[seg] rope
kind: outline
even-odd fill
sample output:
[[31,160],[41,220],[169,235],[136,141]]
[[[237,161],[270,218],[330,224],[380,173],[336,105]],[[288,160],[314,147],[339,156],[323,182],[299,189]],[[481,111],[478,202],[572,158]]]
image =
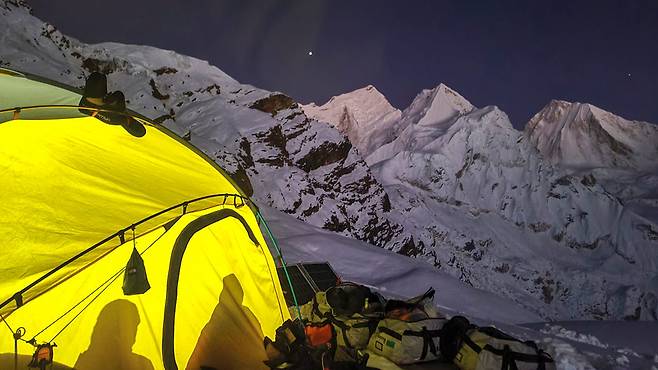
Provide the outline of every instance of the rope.
[[34,335],[32,339],[34,339],[45,331],[51,327],[56,323],[63,318],[81,304],[90,297],[97,291],[107,284],[110,280],[114,280],[123,270],[123,269],[113,275],[108,279],[102,283],[86,296],[81,300],[53,321],[40,331]]
[[7,327],[11,332],[13,336],[14,332],[14,331],[10,325],[6,320],[3,315],[0,314],[0,318],[6,325]]
[[[84,306],[80,312],[79,312],[56,334],[55,335],[48,343],[52,343],[56,338],[58,336],[75,321],[76,318],[81,314],[99,297],[100,297],[103,292],[112,285],[113,282],[121,275],[119,271],[119,273],[115,275],[107,285],[88,303]],[[123,270],[126,268],[122,269]]]
[[258,210],[256,214],[258,220],[261,221],[267,233],[269,238],[272,242],[278,255],[281,264],[292,294],[293,300],[299,318],[301,321],[302,317],[301,312],[291,279],[287,269],[286,264],[282,252],[267,223],[263,217],[259,210]]
[[[75,316],[65,325],[63,329],[58,332],[55,337],[56,337],[78,317],[93,301],[99,297],[101,293],[107,289],[118,277],[121,273],[125,271],[125,267],[123,267],[109,278],[102,283],[86,296],[44,328],[33,336],[32,340],[33,340],[71,312],[90,297],[96,292],[104,286],[106,287]],[[152,247],[156,243],[166,234],[166,230],[160,235],[150,244],[144,250],[140,255],[142,255]],[[135,239],[133,234],[133,247],[135,247]],[[50,341],[54,340],[54,338]],[[133,231],[134,234],[134,228]]]

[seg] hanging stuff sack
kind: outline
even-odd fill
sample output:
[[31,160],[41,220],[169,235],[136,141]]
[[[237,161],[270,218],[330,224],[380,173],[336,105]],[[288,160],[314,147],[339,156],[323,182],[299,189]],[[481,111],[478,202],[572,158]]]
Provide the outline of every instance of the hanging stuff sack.
[[445,358],[450,360],[449,356],[453,355],[452,362],[462,370],[554,370],[555,366],[551,356],[539,348],[534,341],[521,341],[493,327],[477,327],[469,323],[465,318],[458,316],[451,319],[444,327],[441,339]]
[[142,294],[146,292],[150,289],[150,285],[148,281],[146,270],[143,259],[135,247],[134,247],[129,260],[125,268],[123,284],[122,288],[125,295],[133,295]]

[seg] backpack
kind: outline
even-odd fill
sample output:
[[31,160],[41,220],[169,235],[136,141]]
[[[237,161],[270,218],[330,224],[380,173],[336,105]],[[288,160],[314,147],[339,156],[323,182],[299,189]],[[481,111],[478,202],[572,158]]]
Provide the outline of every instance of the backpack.
[[311,301],[300,307],[302,319],[306,324],[323,324],[328,322],[332,324],[336,333],[337,345],[349,348],[358,349],[366,348],[369,340],[383,314],[383,298],[379,295],[370,291],[368,287],[352,283],[342,283],[324,292],[318,292]]
[[395,363],[400,365],[409,364],[439,359],[441,357],[440,346],[440,341],[441,329],[447,320],[443,318],[430,318],[414,321],[409,321],[387,318],[380,321],[375,332],[370,339],[368,346],[368,350],[378,355],[385,357]]
[[301,320],[306,323],[321,323],[327,321],[331,316],[331,308],[327,301],[325,292],[317,292],[311,301],[301,306],[300,305]]
[[264,363],[271,369],[302,370],[376,370],[367,367],[368,355],[336,345],[336,337],[333,325],[329,323],[304,325],[300,320],[287,320],[282,326],[277,329],[274,341],[267,337],[263,340],[268,359]]
[[457,315],[444,325],[444,329],[441,336],[441,352],[447,360],[451,360],[462,370],[554,370],[555,366],[551,357],[537,346],[533,341],[521,341],[493,327],[477,327],[469,323],[467,319]]

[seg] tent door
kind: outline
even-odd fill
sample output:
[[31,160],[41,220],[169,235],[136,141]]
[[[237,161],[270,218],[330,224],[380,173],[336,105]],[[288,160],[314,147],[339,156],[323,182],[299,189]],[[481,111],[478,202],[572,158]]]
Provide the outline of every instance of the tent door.
[[229,209],[222,209],[197,218],[185,227],[177,239],[172,250],[169,267],[163,325],[162,348],[163,361],[165,369],[170,370],[177,370],[178,368],[176,361],[174,342],[175,318],[178,295],[178,285],[183,257],[190,241],[195,234],[203,229],[223,220],[229,218],[237,219],[241,223],[252,242],[256,245],[260,245],[255,235],[248,225],[246,221],[240,214],[233,210]]

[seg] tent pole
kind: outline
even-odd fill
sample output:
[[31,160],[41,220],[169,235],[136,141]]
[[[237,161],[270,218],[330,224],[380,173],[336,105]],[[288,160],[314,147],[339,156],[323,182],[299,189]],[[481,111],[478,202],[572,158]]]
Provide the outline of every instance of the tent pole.
[[277,241],[270,230],[269,226],[258,209],[256,212],[257,217],[262,223],[267,233],[269,238],[272,242],[278,255],[279,260],[281,264],[292,294],[293,300],[299,319],[302,320],[302,317],[298,302],[291,279],[288,272],[285,261],[283,257],[282,252],[279,246]]

